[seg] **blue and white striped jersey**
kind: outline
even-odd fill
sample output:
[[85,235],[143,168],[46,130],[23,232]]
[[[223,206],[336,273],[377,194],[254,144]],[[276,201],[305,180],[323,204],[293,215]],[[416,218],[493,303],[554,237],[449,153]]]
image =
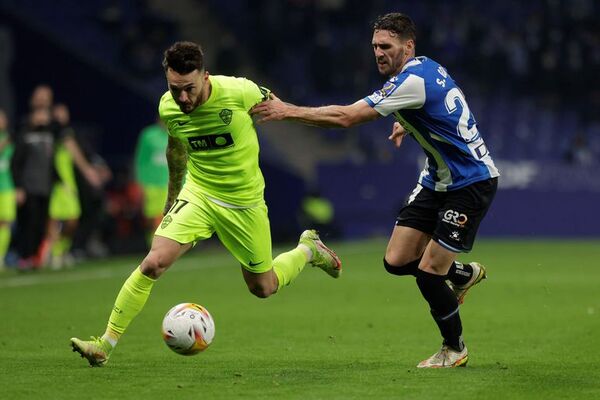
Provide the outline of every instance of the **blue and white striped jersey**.
[[444,68],[436,62],[426,57],[417,57],[408,61],[399,74],[389,79],[382,88],[363,99],[382,116],[393,115],[416,141],[420,144],[427,156],[426,165],[419,178],[419,184],[436,191],[448,191],[455,190],[476,182],[499,176],[499,173],[480,134],[474,117],[469,108],[462,92]]

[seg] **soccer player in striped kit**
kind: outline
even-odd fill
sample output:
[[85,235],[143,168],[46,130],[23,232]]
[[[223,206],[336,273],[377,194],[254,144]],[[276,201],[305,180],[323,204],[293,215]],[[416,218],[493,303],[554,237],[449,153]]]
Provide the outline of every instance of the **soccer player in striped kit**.
[[398,148],[406,134],[412,136],[421,146],[427,157],[426,164],[418,179],[418,184],[399,213],[384,258],[385,269],[393,275],[412,275],[429,306],[443,338],[442,349],[418,364],[418,368],[433,368],[465,366],[468,360],[468,351],[462,339],[462,326],[458,308],[467,291],[486,277],[485,267],[478,263],[463,264],[455,260],[458,254],[472,250],[477,230],[495,195],[499,173],[484,142],[463,93],[443,66],[428,57],[415,57],[416,27],[409,17],[400,13],[391,13],[379,17],[374,24],[372,43],[378,70],[387,80],[381,89],[353,104],[344,106],[302,107],[283,102],[271,94],[272,100],[257,104],[251,112],[260,116],[259,122],[289,120],[317,126],[346,128],[392,114],[396,120],[390,138]]

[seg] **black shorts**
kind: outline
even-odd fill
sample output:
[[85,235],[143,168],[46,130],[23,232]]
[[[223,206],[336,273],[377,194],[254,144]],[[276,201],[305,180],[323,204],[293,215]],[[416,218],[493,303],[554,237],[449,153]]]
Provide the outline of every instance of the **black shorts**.
[[400,211],[396,221],[396,226],[407,226],[428,234],[440,245],[453,252],[469,252],[472,248],[479,225],[489,208],[497,190],[498,178],[493,178],[483,181],[477,182],[457,190],[445,192],[437,192],[420,185],[416,187],[409,197],[406,203]]

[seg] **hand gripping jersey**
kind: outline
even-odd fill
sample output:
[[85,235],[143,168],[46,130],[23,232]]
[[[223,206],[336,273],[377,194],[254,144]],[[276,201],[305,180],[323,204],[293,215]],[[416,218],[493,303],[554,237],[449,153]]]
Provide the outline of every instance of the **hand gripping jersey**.
[[444,68],[434,61],[425,57],[417,57],[408,61],[399,74],[390,78],[382,89],[363,99],[372,107],[383,116],[393,115],[416,141],[420,144],[427,156],[426,165],[419,178],[419,184],[436,191],[449,191],[458,189],[476,182],[499,176],[499,172],[496,168],[462,92]]
[[235,206],[249,207],[259,204],[263,201],[264,181],[258,162],[259,146],[256,131],[251,117],[248,112],[253,106],[267,98],[269,91],[244,78],[221,76],[210,76],[211,93],[207,101],[188,114],[183,113],[175,102],[170,92],[166,92],[161,99],[159,107],[159,114],[167,127],[169,135],[181,141],[187,149],[188,155],[186,183],[187,187],[211,198]]

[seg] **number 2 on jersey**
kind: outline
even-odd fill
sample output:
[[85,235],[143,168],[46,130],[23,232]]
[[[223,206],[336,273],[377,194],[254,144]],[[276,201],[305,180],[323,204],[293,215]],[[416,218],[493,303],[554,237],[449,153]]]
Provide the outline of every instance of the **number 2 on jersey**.
[[457,133],[464,139],[472,154],[478,159],[485,157],[489,153],[475,123],[470,129],[468,125],[471,113],[463,94],[458,88],[453,88],[446,93],[445,101],[445,105],[449,114],[455,113],[459,104],[462,108],[460,117],[457,126]]

